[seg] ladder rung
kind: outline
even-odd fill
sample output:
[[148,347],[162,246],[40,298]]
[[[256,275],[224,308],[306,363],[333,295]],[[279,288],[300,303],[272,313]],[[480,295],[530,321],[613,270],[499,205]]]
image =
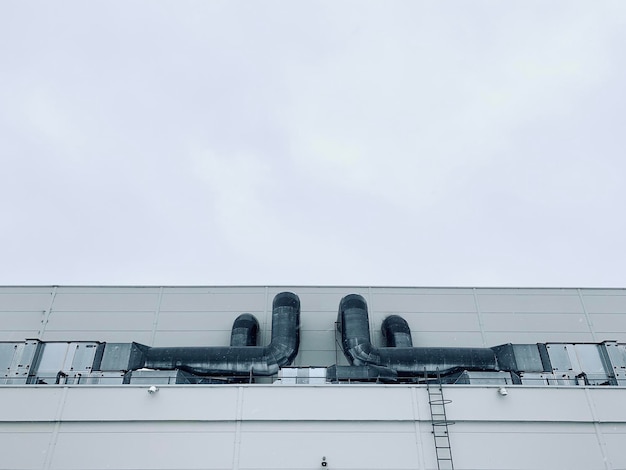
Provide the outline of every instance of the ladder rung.
[[446,405],[452,403],[452,401],[450,400],[445,399],[441,398],[443,399],[434,400],[430,400],[429,403],[431,405],[439,405],[441,406]]

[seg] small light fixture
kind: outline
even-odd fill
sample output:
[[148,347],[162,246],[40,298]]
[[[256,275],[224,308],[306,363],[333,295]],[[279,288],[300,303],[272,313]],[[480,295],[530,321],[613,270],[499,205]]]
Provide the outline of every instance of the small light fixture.
[[321,466],[323,467],[327,467],[327,463],[326,458],[325,456],[322,457]]
[[148,391],[149,394],[154,394],[159,391],[158,387],[154,386],[150,386],[147,391]]
[[506,388],[505,387],[501,387],[498,389],[498,393],[502,396],[504,396],[508,395],[508,392]]

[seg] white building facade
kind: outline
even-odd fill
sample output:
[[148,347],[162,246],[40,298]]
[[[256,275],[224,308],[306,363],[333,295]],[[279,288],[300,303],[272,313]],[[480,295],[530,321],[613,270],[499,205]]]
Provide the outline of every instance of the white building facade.
[[[0,469],[23,469],[343,469],[549,469],[626,470],[626,289],[527,289],[267,286],[263,287],[22,287],[0,287]],[[278,312],[274,301],[284,292],[294,293],[299,302],[297,340],[294,354],[275,348]],[[343,299],[353,294],[367,302],[370,349],[349,335],[347,320],[337,313]],[[411,331],[398,334],[396,344],[381,329],[385,319],[398,315]],[[236,335],[235,321],[247,312],[259,322],[252,336]],[[206,359],[215,352],[224,360]]]

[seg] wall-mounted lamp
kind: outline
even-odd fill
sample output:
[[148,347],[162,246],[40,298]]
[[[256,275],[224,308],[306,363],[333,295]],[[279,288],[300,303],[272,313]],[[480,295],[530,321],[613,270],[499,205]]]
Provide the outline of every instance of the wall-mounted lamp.
[[323,467],[327,467],[327,463],[326,458],[325,456],[322,457],[321,466]]
[[508,392],[506,388],[504,387],[500,387],[498,390],[499,395],[504,396],[508,395]]
[[150,395],[154,394],[159,391],[158,387],[154,386],[150,386],[147,390]]

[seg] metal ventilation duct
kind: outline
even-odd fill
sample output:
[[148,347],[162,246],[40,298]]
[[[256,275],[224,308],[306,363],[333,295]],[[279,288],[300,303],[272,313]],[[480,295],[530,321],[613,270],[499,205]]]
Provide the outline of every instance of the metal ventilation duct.
[[371,344],[367,304],[364,298],[357,294],[349,294],[340,301],[338,316],[338,327],[340,331],[344,353],[350,362],[355,365],[376,365],[394,369],[402,376],[413,376],[426,373],[439,373],[444,374],[454,369],[477,370],[498,370],[496,356],[493,350],[486,348],[456,348],[410,347],[412,342],[406,321],[397,316],[388,317],[383,326],[383,333],[389,346],[377,348]]
[[397,315],[390,315],[384,319],[381,328],[387,347],[413,347],[412,339],[409,325],[403,318]]
[[258,323],[252,315],[246,314],[239,316],[233,326],[230,347],[155,347],[145,350],[145,360],[141,367],[153,369],[180,369],[198,375],[246,375],[250,374],[265,376],[276,374],[281,366],[289,365],[298,353],[300,321],[300,302],[296,293],[284,292],[276,295],[273,301],[271,343],[263,347],[255,346],[258,327]]
[[244,313],[236,318],[232,326],[230,345],[231,347],[252,346],[257,346],[257,338],[259,327],[257,319],[252,315],[248,313]]

